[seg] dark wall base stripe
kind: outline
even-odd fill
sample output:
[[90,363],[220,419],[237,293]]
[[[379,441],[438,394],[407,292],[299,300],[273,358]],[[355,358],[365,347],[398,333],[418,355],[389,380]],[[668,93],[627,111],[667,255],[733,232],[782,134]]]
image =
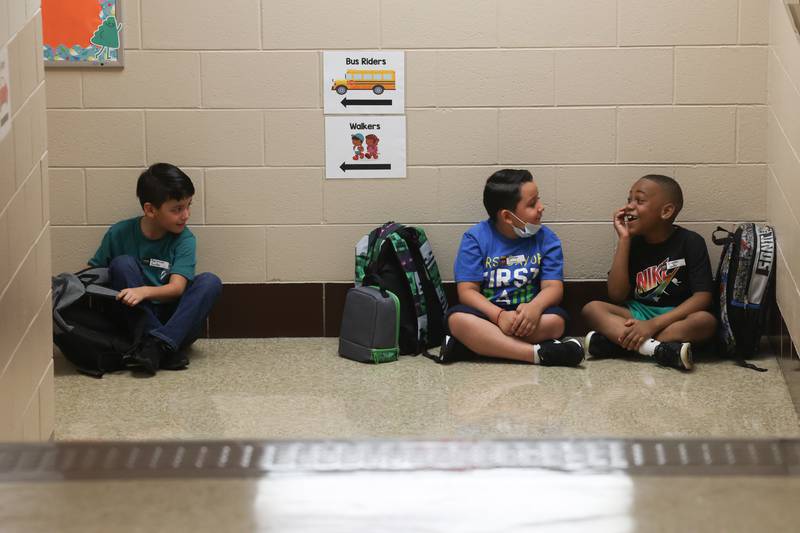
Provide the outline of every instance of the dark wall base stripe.
[[[208,334],[209,338],[319,337],[338,337],[345,297],[348,289],[352,287],[351,283],[267,283],[263,284],[226,284],[220,298],[209,317]],[[605,282],[599,281],[565,282],[565,299],[563,305],[571,317],[566,335],[583,335],[587,331],[579,312],[583,305],[591,300],[605,299]],[[451,305],[457,303],[455,283],[445,283],[444,287]]]

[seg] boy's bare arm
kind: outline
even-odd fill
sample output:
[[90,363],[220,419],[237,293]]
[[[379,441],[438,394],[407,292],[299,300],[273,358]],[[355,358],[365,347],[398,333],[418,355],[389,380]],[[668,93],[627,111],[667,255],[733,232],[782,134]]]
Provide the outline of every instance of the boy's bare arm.
[[628,268],[628,263],[630,252],[630,239],[619,239],[614,256],[611,268],[608,275],[607,285],[609,298],[613,303],[621,304],[627,299],[630,292],[630,288]]
[[628,269],[628,262],[630,254],[630,236],[624,218],[624,209],[619,209],[614,214],[613,224],[618,236],[618,241],[611,268],[608,275],[607,285],[609,298],[613,303],[623,303],[627,298],[630,292],[629,276]]
[[539,321],[545,309],[560,304],[563,298],[563,282],[559,280],[542,280],[540,291],[532,301],[518,306],[516,316],[511,329],[511,334],[522,337],[526,337],[532,334],[539,325]]
[[700,311],[708,310],[711,306],[712,302],[712,293],[707,291],[693,293],[693,295],[672,310],[650,320],[659,332],[675,322],[685,319],[691,314]]
[[480,291],[481,284],[478,282],[460,282],[456,284],[459,301],[463,304],[478,310],[485,314],[493,324],[497,324],[500,314],[504,309],[490,302]]
[[134,306],[146,300],[170,301],[179,298],[184,292],[188,284],[187,279],[180,275],[174,274],[171,275],[168,283],[160,287],[148,286],[144,286],[124,289],[119,292],[117,299],[130,306]]

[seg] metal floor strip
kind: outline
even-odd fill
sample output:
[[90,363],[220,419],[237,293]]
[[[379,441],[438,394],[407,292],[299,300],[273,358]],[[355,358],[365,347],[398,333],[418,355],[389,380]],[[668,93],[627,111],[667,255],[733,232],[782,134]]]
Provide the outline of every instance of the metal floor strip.
[[355,441],[234,441],[59,443],[28,445],[0,445],[0,482],[37,480],[164,478],[252,478],[277,473],[445,470],[472,470],[506,468],[523,469],[543,469],[573,473],[624,473],[632,475],[739,475],[773,475],[794,476],[800,474],[800,440],[727,440],[567,439],[558,440],[443,441],[377,440]]

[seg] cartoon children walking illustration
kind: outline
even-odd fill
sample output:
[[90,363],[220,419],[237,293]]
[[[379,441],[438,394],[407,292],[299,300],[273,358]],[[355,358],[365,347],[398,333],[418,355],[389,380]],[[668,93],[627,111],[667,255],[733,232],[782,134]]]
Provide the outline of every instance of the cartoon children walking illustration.
[[380,140],[376,135],[372,134],[368,134],[366,137],[367,149],[366,155],[367,159],[378,159],[378,144]]
[[359,133],[356,133],[351,136],[353,147],[354,153],[353,160],[364,159],[364,149],[363,144],[365,139],[363,135]]

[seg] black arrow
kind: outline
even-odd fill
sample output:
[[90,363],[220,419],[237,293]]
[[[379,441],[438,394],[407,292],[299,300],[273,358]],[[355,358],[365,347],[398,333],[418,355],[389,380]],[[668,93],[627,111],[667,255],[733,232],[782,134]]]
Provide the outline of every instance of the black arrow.
[[392,100],[390,99],[371,100],[363,99],[347,99],[346,97],[340,102],[344,107],[356,105],[361,105],[392,106]]
[[348,170],[391,170],[391,164],[348,164],[344,161],[339,167],[344,173]]

